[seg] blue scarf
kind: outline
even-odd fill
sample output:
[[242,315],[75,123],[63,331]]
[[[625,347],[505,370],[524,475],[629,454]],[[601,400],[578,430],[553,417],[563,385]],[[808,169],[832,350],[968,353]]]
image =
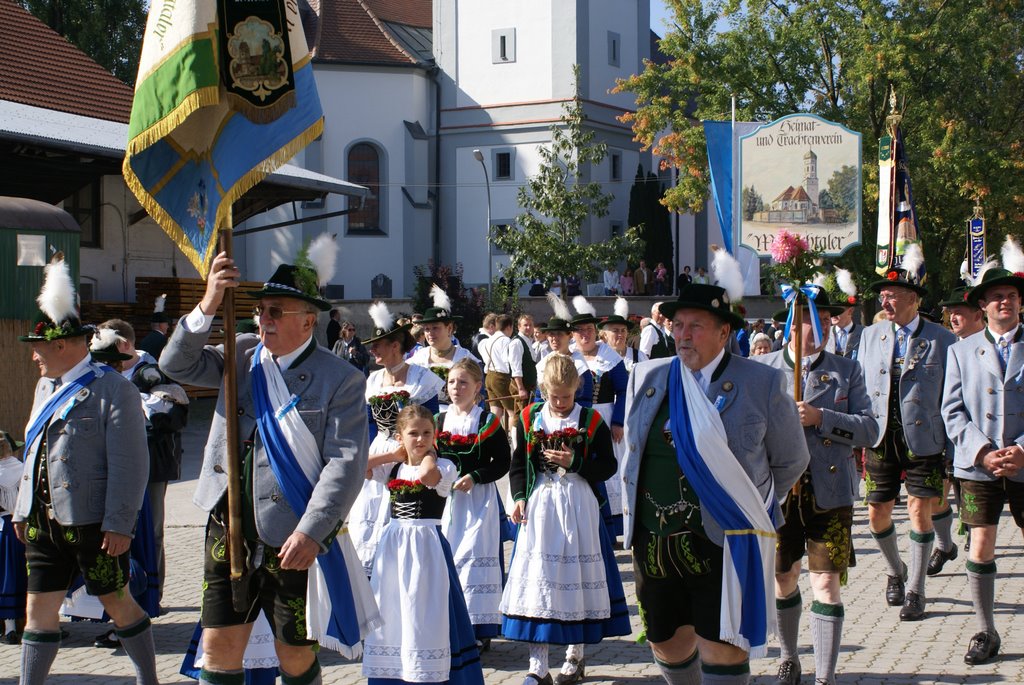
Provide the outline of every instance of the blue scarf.
[[54,394],[50,397],[26,429],[26,449],[31,450],[31,454],[36,454],[35,442],[58,408],[64,404],[68,399],[90,384],[97,376],[95,371],[91,370],[64,385]]

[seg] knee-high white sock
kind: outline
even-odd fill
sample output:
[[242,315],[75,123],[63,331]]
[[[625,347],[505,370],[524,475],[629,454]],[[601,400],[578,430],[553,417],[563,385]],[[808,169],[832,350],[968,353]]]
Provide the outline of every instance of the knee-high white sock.
[[548,646],[546,643],[540,644],[533,644],[531,643],[529,647],[529,672],[543,678],[549,673],[549,663]]

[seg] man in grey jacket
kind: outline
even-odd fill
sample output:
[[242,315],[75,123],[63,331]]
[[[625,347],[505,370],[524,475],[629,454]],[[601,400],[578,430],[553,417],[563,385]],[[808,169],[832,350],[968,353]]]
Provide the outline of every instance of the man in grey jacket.
[[228,287],[237,287],[240,274],[233,261],[222,252],[214,258],[204,297],[193,312],[180,321],[161,358],[161,370],[179,382],[221,389],[193,502],[210,513],[207,532],[202,609],[204,665],[199,682],[221,685],[243,685],[242,656],[254,623],[261,608],[271,625],[284,683],[299,685],[322,682],[313,640],[306,630],[307,572],[320,554],[328,551],[363,482],[367,456],[367,419],[364,401],[365,379],[358,370],[316,343],[314,336],[318,312],[330,308],[316,291],[316,273],[306,266],[282,265],[260,290],[251,294],[260,301],[255,312],[263,345],[280,371],[301,420],[315,440],[319,455],[318,474],[304,512],[299,516],[287,496],[288,490],[278,479],[275,448],[265,445],[256,421],[267,412],[259,412],[253,386],[255,339],[238,340],[238,417],[239,450],[243,457],[242,528],[248,553],[247,576],[250,605],[240,612],[233,606],[228,564],[225,558],[226,422],[223,386],[224,356],[221,349],[206,345],[213,318]]
[[156,685],[157,678],[151,621],[125,587],[129,579],[129,550],[148,478],[149,461],[140,395],[130,381],[91,360],[86,341],[91,329],[82,326],[74,309],[74,291],[62,256],[46,267],[46,280],[39,301],[43,313],[33,331],[19,339],[31,343],[33,360],[39,365],[41,378],[36,387],[32,413],[26,431],[23,474],[13,517],[17,537],[25,544],[28,569],[27,622],[22,641],[21,685],[43,685],[61,643],[59,611],[71,582],[81,573],[88,594],[97,596],[114,623],[119,640],[134,663],[139,685]]
[[[663,678],[671,685],[705,683],[745,683],[749,681],[748,651],[721,639],[721,614],[724,534],[721,526],[705,509],[693,484],[682,471],[670,423],[669,375],[675,359],[681,360],[680,373],[691,373],[726,426],[729,452],[722,458],[735,459],[756,490],[759,506],[772,510],[774,521],[782,520],[778,500],[795,482],[810,461],[805,442],[792,439],[802,431],[795,403],[787,396],[782,372],[730,354],[726,349],[732,332],[745,322],[730,310],[727,293],[718,286],[691,283],[676,302],[663,303],[661,313],[670,318],[677,356],[636,364],[628,385],[625,433],[626,454],[622,471],[623,485],[624,545],[632,547],[638,602],[649,642]],[[763,594],[772,597],[772,587],[765,587]]]
[[[956,340],[951,332],[919,315],[920,298],[928,291],[902,269],[895,269],[871,285],[887,318],[865,329],[861,341],[857,358],[863,369],[869,396],[881,433],[865,461],[865,488],[869,511],[869,526],[888,566],[886,599],[890,606],[901,606],[900,619],[906,621],[922,620],[925,614],[925,581],[928,562],[935,540],[932,518],[933,500],[942,493],[946,434],[940,411],[947,348]],[[910,567],[901,560],[892,515],[903,472],[906,472],[907,507],[910,520]]]
[[995,550],[998,520],[1007,501],[1016,525],[1024,529],[1024,360],[1024,329],[1019,322],[1024,286],[1024,274],[991,267],[967,298],[970,302],[983,308],[987,318],[986,330],[955,343],[949,350],[942,411],[950,438],[955,445],[954,474],[961,486],[960,516],[970,528],[971,542],[966,568],[968,580],[979,630],[971,639],[964,661],[971,665],[985,663],[998,655],[1001,640],[994,626]]
[[[794,361],[796,354],[802,355],[802,401],[796,403],[811,459],[808,467],[782,507],[786,522],[780,530],[776,561],[776,603],[782,662],[778,672],[777,685],[798,685],[801,674],[797,645],[802,599],[798,586],[802,559],[806,554],[814,600],[811,605],[811,635],[815,666],[815,682],[821,685],[834,685],[845,612],[840,594],[841,579],[854,563],[851,529],[859,476],[852,449],[876,443],[878,429],[864,383],[863,373],[856,361],[826,351],[830,318],[845,307],[831,305],[826,291],[820,290],[815,301],[823,339],[815,343],[811,322],[812,312],[804,305],[801,342],[802,352],[796,352],[793,339],[783,350],[754,358],[759,362],[783,371],[791,397],[795,380]],[[775,314],[775,321],[786,321],[787,309]]]

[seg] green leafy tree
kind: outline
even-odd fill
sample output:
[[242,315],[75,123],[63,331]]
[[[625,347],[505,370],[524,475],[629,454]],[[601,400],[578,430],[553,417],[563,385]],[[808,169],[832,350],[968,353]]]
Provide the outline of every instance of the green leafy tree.
[[[592,280],[605,265],[638,258],[642,247],[638,229],[632,226],[619,235],[602,242],[583,243],[583,226],[588,219],[606,217],[613,196],[603,193],[600,183],[585,181],[586,173],[606,157],[606,144],[594,141],[595,133],[585,127],[586,120],[577,87],[577,95],[565,105],[560,123],[551,127],[552,142],[540,148],[541,163],[539,171],[518,191],[518,203],[524,211],[516,217],[514,230],[491,231],[492,242],[511,257],[504,274],[507,280],[521,282],[540,277],[546,284],[563,283],[571,274]],[[578,84],[579,70],[577,66],[573,71]]]
[[762,196],[758,193],[753,185],[742,190],[742,204],[745,220],[752,220],[755,212],[763,211],[764,205]]
[[[896,89],[916,203],[934,295],[943,295],[957,278],[964,249],[964,223],[977,197],[982,198],[995,246],[1004,235],[1024,233],[1024,84],[1024,4],[1019,0],[979,0],[975,2],[938,2],[931,0],[666,0],[674,19],[659,47],[668,57],[664,64],[647,63],[641,73],[619,82],[618,89],[636,94],[637,112],[625,116],[640,141],[680,170],[680,183],[663,198],[670,209],[698,211],[708,198],[709,184],[702,119],[727,120],[734,95],[738,120],[768,121],[793,112],[811,112],[862,133],[864,246],[851,250],[841,261],[867,278],[873,267],[878,189],[877,144],[886,127],[891,87]],[[830,188],[837,206],[847,201]]]
[[19,0],[21,5],[59,34],[64,37],[123,82],[133,86],[136,79],[143,35],[146,23],[148,3],[143,0]]
[[849,221],[857,210],[857,169],[850,165],[845,165],[838,170],[834,172],[828,183],[828,192],[830,199],[837,210],[841,221]]

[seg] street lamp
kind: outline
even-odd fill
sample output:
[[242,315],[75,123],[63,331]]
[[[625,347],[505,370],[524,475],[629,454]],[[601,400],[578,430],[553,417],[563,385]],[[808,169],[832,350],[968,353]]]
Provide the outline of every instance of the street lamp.
[[491,198],[489,182],[489,177],[483,154],[480,149],[473,149],[473,157],[480,163],[484,173],[487,201],[487,228],[485,232],[485,237],[487,248],[488,270],[488,292],[490,295],[493,285],[493,262],[492,258],[490,237],[491,223]]

